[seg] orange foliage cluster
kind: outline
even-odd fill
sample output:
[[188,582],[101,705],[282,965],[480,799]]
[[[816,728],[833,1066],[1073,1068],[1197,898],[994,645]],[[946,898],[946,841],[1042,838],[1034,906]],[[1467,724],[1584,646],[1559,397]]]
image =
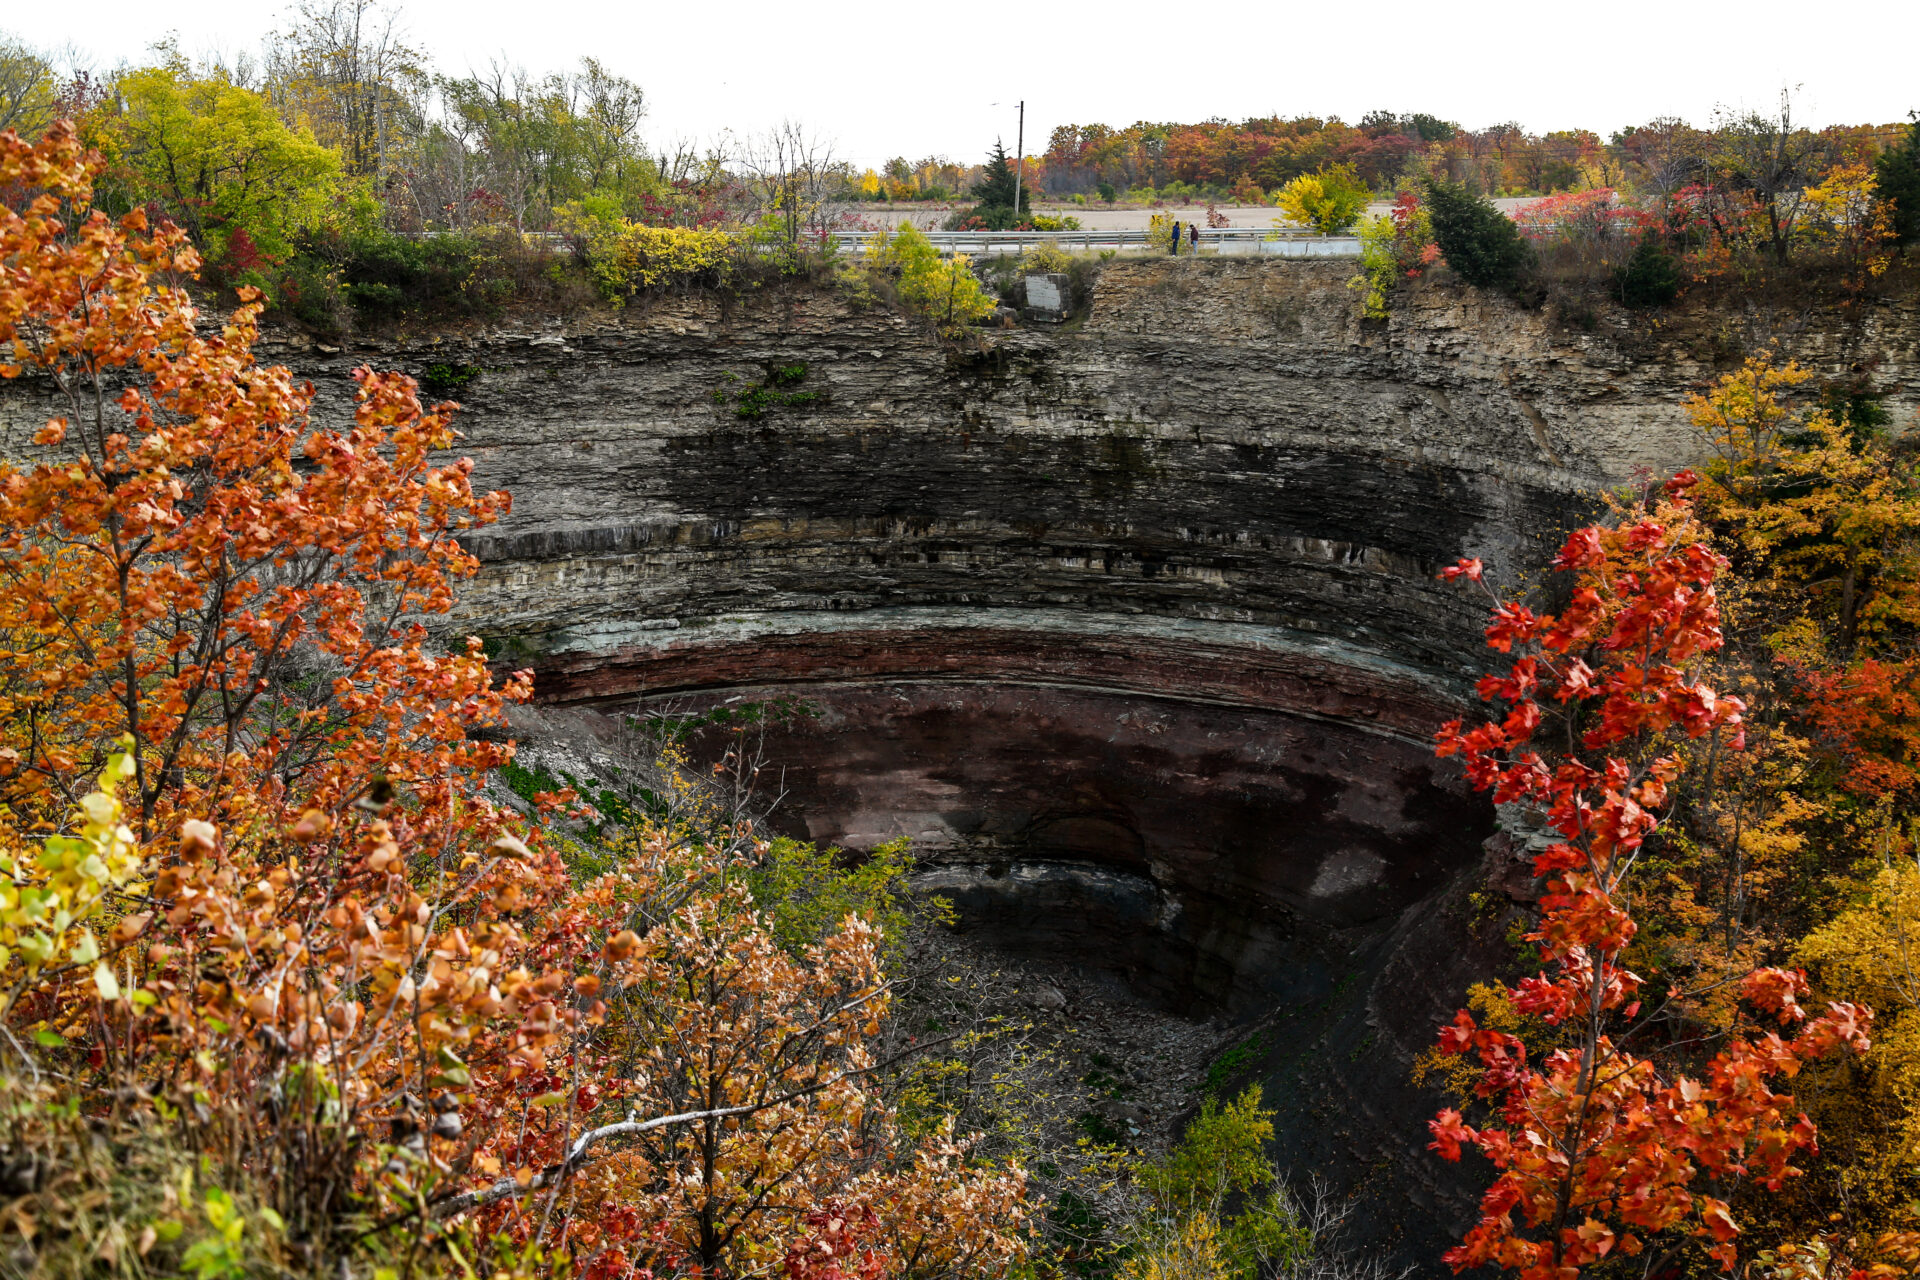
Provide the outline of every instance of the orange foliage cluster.
[[826,1275],[811,1250],[843,1259],[844,1223],[859,1223],[859,1275],[947,1275],[1017,1255],[1024,1189],[1020,1172],[976,1166],[950,1131],[910,1141],[874,1089],[871,1044],[889,1007],[873,928],[853,916],[799,956],[775,946],[733,872],[762,849],[744,829],[707,841],[676,830],[637,837],[617,870],[583,882],[485,796],[486,776],[512,749],[481,737],[530,686],[524,673],[496,686],[476,640],[443,650],[429,626],[477,565],[456,539],[507,510],[506,495],[473,492],[470,462],[434,460],[457,440],[450,403],[423,409],[410,378],[361,370],[354,426],[337,432],[311,424],[312,389],[252,359],[257,301],[207,335],[179,278],[199,265],[179,230],[89,209],[96,161],[62,125],[33,147],[0,133],[0,188],[31,192],[23,208],[0,211],[0,373],[46,390],[56,403],[30,469],[0,468],[0,850],[21,879],[0,918],[0,969],[8,1043],[55,1046],[41,1101],[78,1106],[103,1126],[172,1133],[277,1214],[281,1265],[337,1275],[349,1254],[395,1239],[412,1259],[465,1233],[565,1255],[587,1276],[741,1273],[792,1255],[794,1274]]
[[[34,437],[47,461],[0,480],[0,624],[10,641],[0,659],[0,690],[11,803],[56,812],[76,799],[98,743],[127,732],[139,743],[134,784],[143,833],[189,812],[206,818],[293,789],[324,809],[348,800],[376,773],[421,789],[420,836],[448,813],[447,786],[502,762],[500,747],[468,741],[467,728],[497,719],[502,700],[525,696],[524,679],[494,690],[479,652],[431,653],[421,616],[448,610],[454,583],[476,567],[455,536],[506,511],[506,495],[472,493],[467,460],[435,467],[429,457],[455,440],[448,406],[423,412],[407,378],[363,371],[354,429],[315,432],[307,422],[311,397],[283,368],[258,366],[250,353],[260,304],[245,304],[216,336],[200,336],[188,294],[152,281],[198,266],[183,232],[169,224],[149,234],[139,210],[117,225],[97,213],[70,227],[67,210],[84,206],[91,170],[71,132],[56,129],[38,149],[10,138],[0,156],[10,178],[42,191],[23,213],[0,220],[0,260],[8,264],[0,304],[4,376],[34,375],[61,410]],[[262,696],[296,674],[312,676],[311,697],[269,707]]]

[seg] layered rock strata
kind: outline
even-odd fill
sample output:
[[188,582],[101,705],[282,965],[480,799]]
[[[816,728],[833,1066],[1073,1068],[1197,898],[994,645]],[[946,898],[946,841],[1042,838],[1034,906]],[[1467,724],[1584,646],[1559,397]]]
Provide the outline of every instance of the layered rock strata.
[[[1866,303],[1845,321],[1768,312],[1598,317],[1588,330],[1461,289],[1421,285],[1383,326],[1361,323],[1343,263],[1155,259],[1106,266],[1089,316],[1046,330],[998,330],[958,352],[885,311],[853,312],[831,291],[661,298],[619,314],[434,335],[339,351],[289,336],[266,352],[317,382],[323,415],[346,414],[354,364],[394,365],[458,389],[476,482],[513,491],[513,516],[472,539],[484,572],[464,593],[459,623],[491,641],[505,664],[535,667],[539,697],[557,703],[687,710],[795,694],[808,710],[769,725],[763,746],[787,796],[779,818],[795,833],[857,849],[907,835],[967,927],[1031,954],[1091,965],[1172,1008],[1258,1019],[1265,1071],[1285,1086],[1289,1156],[1370,1191],[1375,1226],[1422,1250],[1470,1209],[1463,1193],[1427,1179],[1407,1064],[1478,964],[1463,897],[1476,883],[1487,808],[1430,756],[1431,728],[1466,704],[1484,602],[1432,578],[1458,556],[1480,556],[1504,584],[1527,585],[1600,488],[1694,456],[1681,402],[1736,355],[1772,340],[1830,377],[1869,371],[1903,423],[1920,397],[1920,318],[1911,304]],[[29,385],[0,389],[6,448],[18,457],[46,409]]]

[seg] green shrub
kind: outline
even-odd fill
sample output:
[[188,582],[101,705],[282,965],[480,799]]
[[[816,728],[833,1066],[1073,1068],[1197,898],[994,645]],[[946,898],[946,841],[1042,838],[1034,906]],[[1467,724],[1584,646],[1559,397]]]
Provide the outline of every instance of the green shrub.
[[796,955],[834,931],[848,915],[859,915],[880,929],[886,940],[883,948],[890,964],[899,958],[910,920],[907,877],[914,865],[908,841],[901,839],[878,846],[862,858],[852,859],[837,849],[822,849],[783,837],[772,841],[758,862],[747,868],[743,877],[757,907],[765,913],[770,935]]
[[1011,205],[992,205],[983,204],[957,210],[942,224],[945,230],[978,230],[1001,231],[1012,230],[1024,218],[1016,214]]
[[1203,1087],[1208,1094],[1218,1096],[1231,1079],[1248,1069],[1267,1048],[1265,1033],[1257,1033],[1223,1052],[1208,1066]]
[[1500,212],[1490,201],[1469,191],[1464,185],[1430,178],[1426,183],[1433,235],[1447,264],[1462,280],[1475,287],[1517,293],[1523,286],[1534,261],[1533,251],[1511,218]]
[[1903,247],[1920,241],[1920,114],[1915,114],[1902,143],[1883,152],[1875,161],[1875,176],[1879,195],[1890,205],[1894,240]]
[[1167,1156],[1141,1170],[1139,1180],[1143,1188],[1178,1209],[1217,1201],[1230,1194],[1250,1192],[1272,1178],[1272,1169],[1264,1155],[1264,1144],[1273,1138],[1273,1112],[1262,1106],[1262,1088],[1254,1084],[1223,1106],[1216,1098],[1207,1097],[1198,1116],[1190,1122],[1179,1144]]
[[337,333],[345,329],[349,316],[349,300],[343,289],[338,269],[324,259],[307,254],[297,254],[288,263],[270,295],[278,308],[312,330],[327,334]]
[[406,312],[442,312],[465,307],[473,301],[471,287],[484,252],[477,237],[453,233],[414,238],[402,237],[381,228],[344,235],[339,243],[346,296],[358,313],[370,319],[392,319]]
[[1674,301],[1680,291],[1681,277],[1677,259],[1663,248],[1654,237],[1649,236],[1641,241],[1627,261],[1614,270],[1614,281],[1617,295],[1626,306],[1637,308],[1664,306]]
[[455,362],[436,362],[425,367],[418,380],[422,390],[432,397],[445,398],[453,396],[478,379],[482,371],[478,365]]
[[740,378],[731,372],[724,374],[722,384],[712,391],[711,396],[715,403],[723,406],[730,403],[736,416],[756,421],[776,406],[802,408],[819,403],[823,397],[818,391],[794,389],[807,378],[808,369],[804,363],[783,366],[771,366],[763,379],[734,389]]
[[530,769],[509,761],[499,771],[502,779],[513,793],[530,805],[536,803],[535,797],[542,793],[562,791],[567,784],[537,764]]
[[1273,1135],[1274,1112],[1261,1106],[1261,1089],[1254,1085],[1223,1107],[1210,1097],[1172,1152],[1138,1170],[1138,1184],[1154,1198],[1158,1212],[1148,1218],[1122,1273],[1131,1280],[1257,1280],[1264,1276],[1294,1273],[1296,1266],[1314,1259],[1318,1245],[1309,1216],[1281,1183],[1263,1148]]
[[591,302],[587,273],[576,259],[507,231],[480,234],[449,232],[414,237],[397,234],[361,218],[347,228],[304,234],[273,293],[282,310],[310,327],[332,331],[348,327],[349,320],[376,326],[406,318],[489,316],[515,300],[564,309]]

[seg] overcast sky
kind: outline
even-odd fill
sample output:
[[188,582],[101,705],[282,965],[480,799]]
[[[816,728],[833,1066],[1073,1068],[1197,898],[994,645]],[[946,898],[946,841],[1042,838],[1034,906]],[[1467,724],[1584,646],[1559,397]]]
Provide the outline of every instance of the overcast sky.
[[[1027,149],[1040,151],[1055,124],[1313,114],[1356,120],[1369,109],[1429,112],[1474,127],[1512,119],[1535,131],[1584,126],[1602,133],[1667,114],[1706,124],[1718,104],[1771,106],[1783,85],[1799,85],[1799,115],[1811,124],[1899,121],[1920,104],[1920,5],[1913,0],[1849,0],[1842,4],[1612,0],[1609,4],[1408,2],[1377,0],[1333,6],[1230,1],[1135,4],[827,3],[402,0],[402,23],[443,72],[462,73],[499,57],[536,72],[559,69],[590,53],[645,88],[650,143],[708,139],[724,129],[752,132],[790,116],[836,141],[839,155],[873,168],[895,154],[977,160],[998,133],[1013,148],[1017,100],[1027,100]],[[88,0],[85,4],[21,3],[0,11],[0,27],[41,47],[77,46],[102,66],[133,58],[172,29],[189,52],[254,47],[285,11],[249,0]]]

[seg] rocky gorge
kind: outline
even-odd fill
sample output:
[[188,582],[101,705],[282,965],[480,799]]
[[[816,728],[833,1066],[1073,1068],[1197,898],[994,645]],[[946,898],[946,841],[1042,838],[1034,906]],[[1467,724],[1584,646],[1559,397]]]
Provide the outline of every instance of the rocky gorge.
[[[533,667],[538,699],[553,706],[688,711],[785,698],[801,710],[769,722],[763,748],[786,796],[774,820],[792,834],[853,850],[910,837],[924,887],[954,901],[962,930],[1039,966],[1071,966],[1140,1001],[1233,1024],[1239,1076],[1267,1080],[1285,1162],[1358,1196],[1363,1229],[1424,1259],[1471,1214],[1472,1198],[1426,1151],[1422,1117],[1435,1103],[1409,1073],[1469,981],[1501,964],[1530,889],[1487,804],[1431,753],[1433,727],[1469,707],[1485,601],[1433,578],[1459,556],[1481,557],[1504,586],[1533,587],[1567,529],[1594,510],[1601,491],[1697,458],[1682,401],[1729,362],[1770,345],[1832,377],[1866,373],[1904,426],[1920,403],[1920,307],[1871,303],[1846,316],[1777,307],[1566,317],[1442,283],[1404,290],[1388,323],[1361,322],[1344,263],[1205,259],[1108,262],[1084,312],[1063,325],[999,329],[954,346],[882,306],[858,311],[830,288],[650,297],[624,311],[407,334],[341,347],[281,332],[262,351],[315,382],[323,416],[346,415],[355,365],[398,366],[459,402],[476,484],[513,493],[513,515],[471,540],[484,568],[462,597],[457,625],[484,637],[504,667]],[[0,414],[13,455],[44,416],[28,388],[10,388]]]

